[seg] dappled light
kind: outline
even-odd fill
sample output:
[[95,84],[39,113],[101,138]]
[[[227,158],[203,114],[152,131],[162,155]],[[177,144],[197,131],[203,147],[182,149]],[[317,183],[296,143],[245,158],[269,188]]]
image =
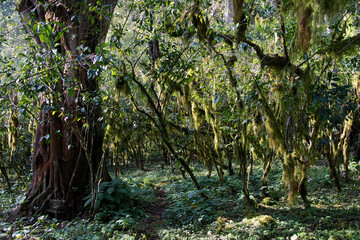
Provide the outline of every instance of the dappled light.
[[268,1],[264,0],[164,0],[134,1],[98,0],[76,1],[0,0],[0,235],[1,239],[310,239],[360,239],[360,151],[359,88],[360,6],[358,1],[350,0],[311,1],[307,0]]

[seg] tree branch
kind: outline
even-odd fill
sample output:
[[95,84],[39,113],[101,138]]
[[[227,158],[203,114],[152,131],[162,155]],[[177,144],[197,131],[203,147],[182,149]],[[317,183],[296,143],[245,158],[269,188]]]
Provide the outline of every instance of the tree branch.
[[247,44],[253,48],[255,50],[258,57],[261,63],[261,67],[267,66],[271,68],[280,69],[287,67],[294,69],[295,74],[297,74],[300,78],[303,74],[303,70],[300,68],[294,65],[288,60],[286,56],[280,56],[277,54],[272,55],[268,55],[264,54],[263,50],[256,44],[244,38],[243,42]]

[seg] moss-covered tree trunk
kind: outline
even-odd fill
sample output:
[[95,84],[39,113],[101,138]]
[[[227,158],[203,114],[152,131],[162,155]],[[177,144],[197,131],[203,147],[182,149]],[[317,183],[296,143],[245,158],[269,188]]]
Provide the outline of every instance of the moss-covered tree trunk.
[[[93,60],[96,56],[96,47],[103,41],[108,30],[112,14],[117,0],[102,0],[72,1],[68,0],[52,1],[20,0],[17,4],[17,9],[28,32],[33,35],[35,41],[43,49],[48,50],[52,47],[46,44],[38,33],[32,31],[37,24],[48,24],[52,26],[54,39],[60,31],[66,29],[58,42],[56,49],[63,57],[65,63],[59,69],[60,79],[52,89],[52,94],[43,94],[40,114],[34,142],[34,149],[32,157],[33,177],[24,202],[14,213],[12,217],[37,214],[35,213],[48,214],[62,218],[72,218],[76,216],[82,203],[86,187],[94,185],[100,173],[99,168],[102,157],[102,145],[104,132],[100,121],[101,113],[101,107],[99,101],[95,101],[98,93],[98,77],[92,77],[89,73]],[[84,100],[85,94],[90,100]],[[101,175],[107,176],[106,170]],[[79,57],[82,52],[83,58]]]
[[0,169],[1,173],[4,178],[4,180],[5,180],[8,187],[9,192],[12,192],[10,179],[9,179],[7,171],[5,165],[3,155],[3,147],[1,141],[0,143]]
[[270,196],[268,192],[268,178],[270,173],[272,161],[275,154],[275,152],[272,153],[268,155],[270,156],[266,157],[264,155],[263,159],[264,163],[263,169],[262,184],[262,192],[265,197],[269,197]]

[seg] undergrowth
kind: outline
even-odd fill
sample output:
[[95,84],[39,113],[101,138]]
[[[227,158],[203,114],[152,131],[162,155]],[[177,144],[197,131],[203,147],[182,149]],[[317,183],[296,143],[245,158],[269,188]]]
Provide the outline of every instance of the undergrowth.
[[[19,219],[13,223],[5,222],[6,213],[23,199],[23,192],[19,191],[11,194],[2,188],[1,203],[2,216],[0,224],[0,238],[7,239],[360,239],[360,185],[355,167],[353,172],[352,181],[347,184],[343,184],[343,192],[337,193],[329,176],[325,166],[314,166],[309,170],[308,181],[308,193],[312,206],[305,209],[299,197],[297,206],[289,207],[286,203],[283,184],[279,184],[282,172],[280,165],[275,163],[269,178],[269,190],[270,198],[264,198],[261,193],[261,178],[262,172],[260,167],[255,167],[251,176],[249,186],[252,197],[258,204],[254,207],[250,207],[245,204],[242,192],[242,182],[238,176],[225,176],[222,186],[216,176],[206,177],[205,170],[196,165],[198,182],[203,186],[203,190],[197,190],[189,178],[183,179],[180,172],[171,173],[170,169],[161,170],[155,165],[148,171],[129,169],[125,171],[125,175],[120,178],[100,185],[96,203],[97,213],[93,218],[80,218],[70,221],[62,221],[43,216],[37,216],[31,219]],[[166,192],[165,205],[156,211],[162,211],[161,219],[157,220],[156,226],[149,224],[147,220],[155,218],[151,210],[157,203],[156,195],[160,191]],[[144,233],[142,229],[146,229],[147,225],[153,228]],[[202,191],[208,198],[201,196]]]

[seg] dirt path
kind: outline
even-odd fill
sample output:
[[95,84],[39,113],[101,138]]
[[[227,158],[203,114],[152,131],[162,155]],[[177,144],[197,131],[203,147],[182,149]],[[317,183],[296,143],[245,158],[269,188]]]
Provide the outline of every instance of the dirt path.
[[156,196],[157,200],[154,204],[148,206],[146,210],[148,217],[141,222],[139,228],[137,235],[138,235],[138,239],[142,239],[153,240],[161,239],[159,235],[158,234],[158,230],[161,225],[162,227],[163,221],[163,217],[164,211],[166,208],[166,194],[164,190],[159,187],[155,187],[156,192]]

